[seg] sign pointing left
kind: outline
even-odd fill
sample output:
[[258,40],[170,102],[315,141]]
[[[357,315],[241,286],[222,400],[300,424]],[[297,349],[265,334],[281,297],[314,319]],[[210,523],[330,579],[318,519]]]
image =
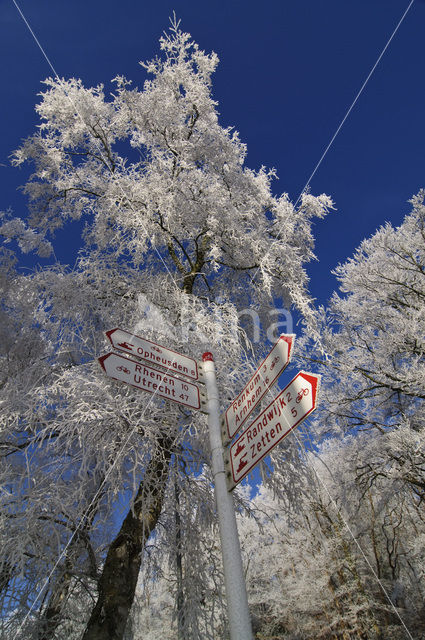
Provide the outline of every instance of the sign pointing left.
[[154,394],[171,401],[184,405],[193,409],[200,409],[201,405],[201,397],[199,389],[196,385],[171,375],[166,372],[155,369],[139,361],[135,361],[115,353],[109,353],[98,358],[100,364],[108,376],[114,379],[128,384],[137,388]]
[[141,358],[155,365],[158,365],[179,374],[194,380],[199,380],[199,375],[198,366],[196,360],[150,341],[125,330],[119,328],[115,328],[106,332],[106,335],[110,342],[113,348]]

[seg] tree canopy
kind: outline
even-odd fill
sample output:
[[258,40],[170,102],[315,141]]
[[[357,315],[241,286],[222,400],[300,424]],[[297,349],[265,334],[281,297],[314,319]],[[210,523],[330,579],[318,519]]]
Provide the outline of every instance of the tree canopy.
[[[25,349],[9,338],[3,344],[2,360],[10,364],[2,372],[2,485],[2,586],[5,611],[3,637],[37,637],[44,640],[72,633],[88,638],[122,638],[133,599],[140,567],[156,551],[152,537],[168,520],[163,505],[174,494],[174,541],[168,552],[176,566],[181,565],[180,530],[192,516],[178,497],[190,487],[191,500],[200,506],[204,524],[215,522],[210,487],[206,417],[107,380],[95,361],[107,346],[104,331],[117,325],[198,359],[206,348],[215,354],[221,387],[231,397],[241,388],[265,346],[250,339],[239,313],[248,306],[264,319],[276,296],[295,306],[310,325],[314,316],[304,264],[313,257],[312,219],[323,216],[333,204],[329,197],[304,194],[297,209],[286,194],[274,197],[271,187],[274,171],[245,167],[246,149],[235,130],[221,126],[211,91],[211,77],[219,59],[202,51],[176,22],[160,40],[161,55],[142,66],[150,76],[139,90],[123,77],[114,78],[114,93],[106,95],[102,86],[86,89],[80,80],[48,79],[36,109],[41,121],[37,131],[13,154],[14,165],[29,163],[34,171],[25,186],[30,208],[28,221],[5,216],[0,231],[5,240],[17,240],[25,251],[39,248],[45,255],[55,242],[55,231],[79,219],[85,222],[79,259],[72,269],[58,264],[27,274],[15,272],[9,259],[3,270],[5,330],[11,330],[18,317]],[[11,526],[19,543],[10,543]],[[195,625],[191,638],[203,637]]]
[[[245,146],[233,128],[224,126],[211,90],[217,55],[203,52],[175,20],[160,40],[160,55],[141,65],[147,78],[140,89],[121,76],[114,79],[111,93],[102,86],[86,88],[79,79],[47,79],[37,108],[41,124],[13,155],[14,164],[32,167],[25,189],[31,213],[23,220],[6,211],[0,218],[1,359],[0,380],[0,601],[3,609],[0,638],[47,640],[135,640],[156,637],[201,640],[228,638],[212,479],[206,415],[108,379],[96,361],[109,347],[104,331],[118,326],[198,360],[205,350],[214,352],[223,408],[239,393],[270,345],[265,342],[270,311],[278,298],[295,307],[309,330],[297,338],[295,356],[323,376],[317,417],[274,450],[262,469],[263,485],[253,497],[245,485],[234,490],[254,631],[263,640],[301,638],[398,640],[423,633],[425,452],[424,431],[425,191],[412,198],[412,209],[398,228],[384,224],[335,270],[340,287],[326,308],[316,309],[308,292],[307,262],[314,257],[313,222],[333,206],[329,197],[304,193],[297,208],[286,194],[273,194],[274,170],[247,168]],[[68,229],[76,220],[84,225],[77,262],[72,267],[55,263],[26,272],[19,268],[19,250],[53,253],[58,229]],[[252,333],[248,311],[259,315]]]

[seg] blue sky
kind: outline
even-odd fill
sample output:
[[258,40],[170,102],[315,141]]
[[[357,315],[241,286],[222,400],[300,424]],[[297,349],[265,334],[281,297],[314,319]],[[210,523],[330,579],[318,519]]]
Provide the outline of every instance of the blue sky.
[[[213,94],[219,105],[222,126],[234,125],[248,148],[247,165],[255,169],[262,165],[275,168],[280,179],[273,184],[276,193],[286,192],[295,201],[407,7],[410,0],[359,0],[355,3],[338,0],[276,0],[261,2],[243,1],[157,0],[153,2],[122,0],[118,3],[107,0],[16,0],[60,77],[80,77],[86,85],[107,84],[117,74],[124,75],[140,86],[146,74],[137,61],[149,59],[158,53],[158,39],[175,9],[184,30],[190,32],[203,50],[216,52],[221,60],[214,79]],[[323,304],[337,286],[330,270],[351,255],[358,243],[387,220],[398,226],[411,206],[406,201],[425,184],[424,167],[425,134],[424,117],[425,93],[425,1],[415,0],[402,24],[311,183],[312,194],[327,193],[334,199],[338,211],[315,225],[317,263],[309,267],[312,294]],[[37,121],[34,108],[43,78],[53,74],[12,0],[4,0],[0,6],[0,44],[3,90],[0,147],[0,209],[12,207],[17,215],[25,216],[26,199],[17,189],[25,181],[26,171],[9,168],[8,156],[35,127]],[[73,263],[79,243],[72,241],[63,232],[55,249],[58,259]]]

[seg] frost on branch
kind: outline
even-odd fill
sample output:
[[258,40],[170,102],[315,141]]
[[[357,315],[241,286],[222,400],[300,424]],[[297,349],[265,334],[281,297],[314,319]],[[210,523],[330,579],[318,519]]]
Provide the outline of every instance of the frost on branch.
[[164,266],[185,290],[213,299],[215,290],[223,297],[234,299],[234,282],[244,280],[247,301],[268,305],[272,295],[283,297],[288,305],[295,304],[303,314],[311,314],[304,263],[314,258],[311,218],[321,217],[333,206],[329,197],[304,194],[299,209],[295,210],[287,195],[277,199],[270,190],[274,172],[261,167],[257,172],[244,166],[246,150],[236,131],[220,126],[215,103],[211,96],[211,76],[218,62],[215,54],[207,55],[174,22],[171,31],[160,40],[163,56],[143,65],[151,76],[139,90],[123,77],[115,78],[115,92],[107,99],[102,86],[86,89],[80,80],[48,80],[37,109],[42,123],[38,132],[26,141],[15,154],[16,165],[28,160],[34,164],[34,172],[26,187],[32,210],[31,227],[53,231],[68,219],[87,218],[86,241],[88,247],[97,247],[119,260],[126,259],[136,266],[156,263],[160,253]]
[[[211,95],[211,77],[219,59],[205,53],[174,23],[170,32],[161,39],[161,56],[143,65],[149,75],[141,90],[122,77],[116,77],[112,95],[101,86],[85,88],[80,80],[47,79],[37,109],[42,124],[14,155],[14,164],[29,162],[34,170],[25,188],[31,208],[27,227],[18,220],[4,222],[3,233],[22,242],[23,247],[43,247],[44,238],[73,220],[83,218],[85,226],[79,258],[73,271],[57,265],[26,276],[14,277],[5,309],[5,326],[14,328],[19,316],[26,340],[5,342],[2,396],[2,479],[11,492],[2,496],[2,512],[13,538],[3,532],[0,541],[9,574],[3,602],[12,609],[4,628],[5,635],[28,615],[26,630],[49,637],[67,634],[69,625],[86,640],[105,636],[104,621],[122,635],[131,606],[140,564],[156,553],[153,536],[170,523],[170,500],[174,496],[174,525],[179,517],[182,529],[193,532],[192,549],[208,549],[203,529],[215,521],[215,502],[206,487],[212,478],[202,483],[198,476],[209,459],[206,417],[106,378],[95,359],[109,347],[103,331],[120,326],[196,359],[207,349],[214,353],[224,402],[238,393],[267,347],[252,339],[242,315],[248,308],[265,318],[276,296],[297,307],[309,323],[314,317],[304,265],[313,257],[312,218],[323,216],[333,203],[326,197],[305,196],[296,210],[287,195],[276,197],[272,191],[273,171],[245,167],[246,148],[235,130],[220,125],[216,104]],[[192,617],[185,617],[193,639],[215,637],[215,602],[205,614],[193,588],[179,575],[178,601],[185,592]],[[208,593],[220,593],[220,573],[213,556]],[[166,551],[177,573],[179,546],[177,533]],[[188,577],[195,574],[195,562],[183,555]],[[199,513],[189,508],[184,496],[192,496],[199,502]],[[293,461],[299,456],[295,446],[291,448]]]
[[[363,624],[369,616],[369,637],[420,637],[424,633],[422,601],[423,597],[424,554],[416,542],[424,537],[423,507],[425,498],[425,348],[423,340],[425,333],[425,193],[422,189],[411,201],[412,209],[397,229],[387,223],[363,241],[352,257],[335,270],[341,289],[334,295],[328,308],[319,310],[322,344],[326,352],[326,359],[314,351],[306,338],[302,356],[315,361],[322,376],[321,401],[316,417],[309,425],[311,435],[321,446],[312,448],[318,498],[311,498],[316,520],[328,539],[338,531],[338,537],[330,548],[335,566],[324,569],[330,577],[335,602],[351,613],[343,625]],[[353,601],[349,589],[347,567],[357,583],[357,595]],[[369,613],[361,594],[366,594]]]
[[19,218],[13,217],[10,211],[6,212],[0,212],[0,236],[3,236],[5,244],[13,240],[17,241],[20,250],[24,253],[28,253],[34,251],[41,257],[49,257],[52,252],[52,246],[50,242],[41,236],[38,232],[33,229],[29,228],[25,222]]

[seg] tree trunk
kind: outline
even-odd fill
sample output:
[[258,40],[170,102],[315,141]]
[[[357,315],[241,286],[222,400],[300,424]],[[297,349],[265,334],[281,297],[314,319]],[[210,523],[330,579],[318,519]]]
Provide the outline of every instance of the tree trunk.
[[82,640],[122,640],[133,600],[141,563],[142,552],[149,537],[156,525],[162,509],[168,466],[170,460],[172,440],[164,437],[159,443],[156,451],[147,468],[132,507],[126,517],[117,536],[110,546],[98,585],[98,600],[89,620]]

